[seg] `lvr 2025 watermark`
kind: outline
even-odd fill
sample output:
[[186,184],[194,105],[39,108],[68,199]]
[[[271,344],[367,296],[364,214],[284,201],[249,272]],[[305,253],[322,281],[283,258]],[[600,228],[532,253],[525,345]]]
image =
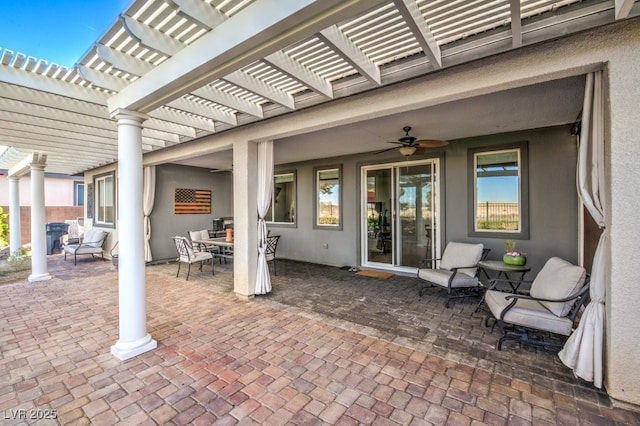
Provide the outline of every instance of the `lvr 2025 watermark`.
[[58,416],[57,409],[10,409],[8,410],[4,410],[2,419],[7,420],[34,420],[53,419],[57,419]]

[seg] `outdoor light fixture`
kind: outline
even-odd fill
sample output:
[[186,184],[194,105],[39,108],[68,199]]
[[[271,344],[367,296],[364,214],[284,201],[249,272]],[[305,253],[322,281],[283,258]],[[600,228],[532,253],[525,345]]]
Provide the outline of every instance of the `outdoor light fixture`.
[[400,154],[404,156],[409,156],[415,153],[416,149],[416,147],[410,146],[402,146],[404,147],[400,147],[399,150]]

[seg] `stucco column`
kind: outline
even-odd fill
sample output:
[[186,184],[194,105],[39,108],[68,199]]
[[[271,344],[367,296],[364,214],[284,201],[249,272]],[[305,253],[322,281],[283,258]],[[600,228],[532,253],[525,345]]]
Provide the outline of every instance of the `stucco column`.
[[233,144],[233,186],[234,214],[234,291],[239,298],[244,299],[254,298],[255,288],[257,268],[257,240],[258,236],[257,215],[257,143],[248,141],[238,141]]
[[31,251],[32,272],[28,279],[30,282],[47,280],[51,279],[51,275],[47,272],[46,235],[45,223],[46,219],[44,185],[44,170],[46,166],[45,157],[38,161],[30,163],[31,208]]
[[147,117],[131,111],[118,110],[112,115],[118,120],[118,172],[117,183],[118,232],[124,243],[119,245],[119,339],[115,345],[111,347],[111,353],[121,360],[128,359],[157,347],[157,343],[146,330],[146,297],[143,220],[143,177],[142,154],[142,123]]
[[8,176],[9,184],[9,211],[10,253],[12,253],[21,248],[21,231],[20,208],[19,185],[20,178],[15,176]]
[[620,402],[635,404],[635,410],[640,403],[640,372],[637,361],[640,348],[640,324],[637,320],[640,291],[638,284],[638,267],[640,256],[637,245],[640,234],[640,215],[637,210],[638,198],[637,188],[640,184],[640,170],[637,166],[637,160],[640,156],[640,148],[637,125],[637,102],[640,97],[640,56],[621,49],[621,56],[610,61],[607,72],[608,86],[609,119],[608,136],[610,142],[605,155],[609,160],[607,177],[611,189],[607,199],[607,214],[610,233],[607,264],[611,266],[607,272],[609,285],[606,297],[606,321],[605,388],[615,403]]

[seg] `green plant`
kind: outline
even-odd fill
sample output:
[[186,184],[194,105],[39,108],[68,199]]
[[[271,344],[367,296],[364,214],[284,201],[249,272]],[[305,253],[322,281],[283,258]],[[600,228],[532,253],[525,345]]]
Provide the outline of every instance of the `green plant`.
[[31,257],[27,255],[27,253],[24,249],[20,248],[11,253],[11,254],[7,259],[8,264],[16,271],[19,271],[27,269],[30,267]]
[[504,244],[504,247],[507,255],[514,257],[524,256],[524,253],[515,250],[516,246],[516,242],[512,240],[506,240]]
[[4,212],[2,207],[0,207],[0,248],[6,246],[7,244],[6,236],[8,232],[10,226],[6,223],[6,219],[8,215]]

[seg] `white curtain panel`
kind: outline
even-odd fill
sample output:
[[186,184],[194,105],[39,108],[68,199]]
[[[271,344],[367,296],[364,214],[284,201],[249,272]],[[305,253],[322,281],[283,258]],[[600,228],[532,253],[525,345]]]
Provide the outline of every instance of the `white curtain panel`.
[[149,262],[153,260],[150,246],[151,228],[150,215],[153,209],[155,197],[156,177],[156,170],[155,166],[148,166],[144,168],[143,181],[143,206],[144,222],[145,248],[145,261]]
[[604,108],[602,71],[587,75],[578,158],[577,178],[578,192],[583,203],[595,221],[603,231],[594,256],[590,281],[590,302],[583,313],[577,328],[568,339],[564,347],[558,354],[563,363],[574,370],[575,375],[585,380],[593,382],[596,387],[602,388],[603,376],[606,277],[604,264],[605,258],[604,249],[608,243],[608,230],[604,213],[605,209],[604,160]]
[[272,290],[269,270],[265,255],[267,235],[267,229],[265,219],[267,213],[271,202],[273,174],[273,141],[263,141],[258,144],[258,171],[257,204],[259,221],[258,222],[258,261],[255,294],[260,295],[269,293]]

